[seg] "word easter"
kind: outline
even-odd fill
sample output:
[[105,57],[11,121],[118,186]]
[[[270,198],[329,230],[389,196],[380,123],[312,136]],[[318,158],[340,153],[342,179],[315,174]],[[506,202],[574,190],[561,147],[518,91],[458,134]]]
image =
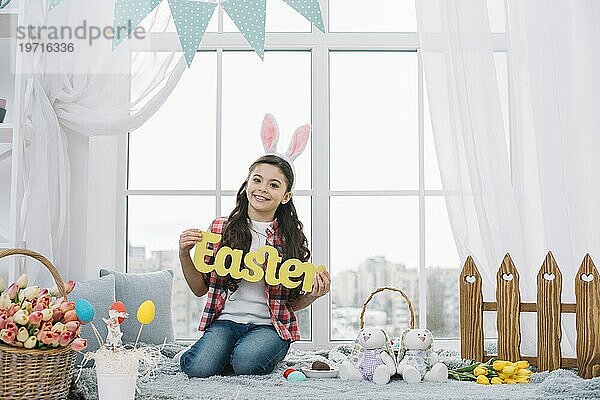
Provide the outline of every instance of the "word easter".
[[[230,275],[235,279],[241,279],[251,282],[258,282],[264,278],[267,284],[273,286],[280,284],[291,289],[302,284],[302,291],[307,292],[311,291],[316,273],[325,271],[325,265],[315,266],[308,262],[303,262],[297,259],[287,259],[280,267],[278,277],[276,275],[276,267],[282,260],[275,248],[271,246],[263,246],[255,251],[247,253],[244,257],[244,263],[247,268],[241,269],[243,251],[238,249],[232,249],[226,246],[220,247],[215,256],[214,265],[205,264],[205,256],[213,256],[213,250],[207,248],[207,244],[215,244],[221,241],[221,235],[209,232],[202,232],[202,240],[196,244],[193,261],[196,269],[200,272],[207,273],[214,271],[220,276]],[[225,267],[225,260],[231,256],[231,267]],[[293,281],[289,278],[298,278],[304,275],[303,281]],[[266,261],[266,270],[262,267]]]

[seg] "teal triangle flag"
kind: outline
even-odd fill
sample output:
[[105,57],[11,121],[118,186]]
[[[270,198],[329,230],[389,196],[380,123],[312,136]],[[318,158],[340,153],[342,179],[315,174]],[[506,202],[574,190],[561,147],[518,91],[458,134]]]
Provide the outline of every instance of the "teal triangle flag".
[[282,0],[294,9],[303,16],[322,32],[325,32],[320,6],[318,0]]
[[114,33],[113,44],[113,50],[134,30],[147,15],[158,6],[161,0],[116,0],[115,4],[113,26]]
[[265,31],[266,9],[266,0],[224,0],[220,3],[224,9],[244,36],[246,40],[260,57],[264,60]]
[[185,56],[188,67],[190,67],[199,45],[215,10],[217,5],[216,3],[206,3],[188,0],[168,0],[169,6],[175,23],[179,38],[180,43]]
[[64,0],[50,0],[49,2],[48,9],[49,11],[53,9],[63,1]]

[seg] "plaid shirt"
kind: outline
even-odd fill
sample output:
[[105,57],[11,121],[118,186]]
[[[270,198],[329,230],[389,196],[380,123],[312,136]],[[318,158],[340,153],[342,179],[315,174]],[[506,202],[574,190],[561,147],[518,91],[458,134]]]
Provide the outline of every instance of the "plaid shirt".
[[[281,285],[273,286],[266,285],[265,292],[265,297],[270,311],[272,324],[280,337],[285,340],[298,341],[300,337],[298,324],[294,313],[287,304],[287,298],[291,290]],[[214,270],[209,274],[203,274],[204,280],[208,288],[208,297],[200,323],[198,330],[202,331],[206,330],[211,323],[215,321],[223,310],[227,296],[227,287],[228,277],[218,276]],[[266,244],[275,247],[281,256],[282,253],[283,241],[277,229],[277,220],[267,229],[267,235]],[[213,221],[209,229],[211,233],[222,234],[228,218],[220,217]],[[214,264],[214,256],[205,256],[205,262],[209,265]],[[214,255],[219,250],[220,242],[214,245]]]

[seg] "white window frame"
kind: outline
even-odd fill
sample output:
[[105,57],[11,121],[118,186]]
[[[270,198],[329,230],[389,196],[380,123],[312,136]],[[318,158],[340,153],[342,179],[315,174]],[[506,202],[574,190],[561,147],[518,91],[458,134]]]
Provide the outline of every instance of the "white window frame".
[[[427,319],[426,277],[425,230],[425,198],[435,196],[446,196],[445,190],[425,190],[424,109],[423,69],[417,33],[328,33],[329,0],[320,0],[323,19],[327,33],[323,34],[313,27],[312,32],[300,33],[266,33],[265,50],[311,51],[312,85],[312,125],[315,132],[330,132],[329,121],[329,51],[393,51],[416,52],[418,59],[418,113],[419,187],[413,190],[330,190],[330,135],[314,135],[312,142],[312,190],[294,190],[295,195],[312,196],[312,232],[329,232],[326,236],[311,244],[312,259],[330,262],[330,196],[419,196],[419,326],[424,329]],[[222,63],[223,51],[240,50],[251,50],[241,33],[223,32],[223,12],[220,5],[217,9],[219,33],[206,32],[199,50],[206,51],[216,51],[217,59],[216,185],[215,190],[127,190],[127,182],[121,183],[120,196],[123,201],[119,202],[117,213],[121,226],[118,230],[116,249],[116,265],[127,265],[126,254],[126,196],[146,195],[215,196],[216,216],[221,215],[221,196],[235,196],[235,191],[221,189],[222,111]],[[304,340],[294,343],[294,347],[300,349],[320,349],[347,342],[343,340],[331,340],[331,292],[312,304],[311,325],[312,333],[310,341]],[[143,51],[169,52],[180,47],[176,32],[163,33],[151,33],[146,39],[132,43],[132,52]],[[506,51],[506,33],[491,33],[495,51]],[[127,170],[126,136],[121,144],[119,167],[122,172]],[[459,348],[459,339],[437,340],[436,345]]]

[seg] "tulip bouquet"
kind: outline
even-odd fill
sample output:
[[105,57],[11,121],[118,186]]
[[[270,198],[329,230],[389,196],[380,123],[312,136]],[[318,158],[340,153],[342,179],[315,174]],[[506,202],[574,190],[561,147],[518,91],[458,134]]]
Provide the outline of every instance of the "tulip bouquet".
[[492,359],[485,363],[478,362],[464,367],[448,371],[449,377],[458,380],[464,380],[475,381],[480,384],[486,385],[493,384],[505,384],[528,383],[533,372],[530,368],[528,361],[521,361],[513,362],[501,360],[494,360]]
[[[86,348],[87,344],[85,340],[79,337],[82,321],[78,318],[75,308],[75,303],[68,301],[61,296],[56,285],[49,289],[43,289],[38,286],[29,286],[28,274],[22,274],[17,281],[5,289],[4,279],[0,276],[0,344],[29,349],[39,349],[63,347],[71,346],[75,351],[80,351]],[[76,283],[70,279],[65,285],[67,294],[71,293]]]

